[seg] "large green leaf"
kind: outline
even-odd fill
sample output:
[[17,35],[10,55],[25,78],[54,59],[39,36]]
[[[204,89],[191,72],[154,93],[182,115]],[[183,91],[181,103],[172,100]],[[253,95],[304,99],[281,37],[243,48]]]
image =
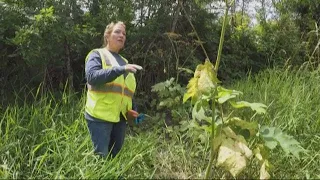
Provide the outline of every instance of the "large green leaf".
[[232,106],[236,108],[240,108],[249,107],[254,111],[255,111],[259,114],[264,114],[266,111],[267,106],[261,103],[250,103],[245,101],[241,101],[237,102],[229,101]]
[[218,94],[216,97],[218,99],[218,103],[222,104],[230,99],[234,98],[243,93],[239,91],[226,89],[220,86],[217,88]]
[[202,120],[207,120],[205,121],[209,122],[211,121],[211,117],[206,116],[204,107],[203,106],[201,102],[202,101],[198,101],[194,106],[192,112],[192,117],[193,119]]
[[151,91],[154,92],[159,92],[163,91],[167,88],[173,83],[174,79],[174,78],[169,79],[171,80],[167,80],[163,82],[158,83],[152,86],[152,87]]
[[255,136],[258,131],[259,126],[257,122],[249,122],[241,119],[237,117],[232,117],[231,119],[227,120],[227,124],[232,126],[236,126],[242,128],[240,129],[248,130],[250,132],[250,136]]
[[160,108],[165,107],[172,107],[172,106],[174,103],[174,99],[170,98],[166,98],[168,99],[165,99],[159,103],[159,106]]
[[265,142],[265,144],[268,148],[273,149],[279,144],[287,155],[290,154],[299,159],[299,155],[300,153],[306,151],[301,147],[300,143],[291,136],[286,134],[281,131],[281,129],[274,127],[262,126],[260,129],[260,134],[263,138]]

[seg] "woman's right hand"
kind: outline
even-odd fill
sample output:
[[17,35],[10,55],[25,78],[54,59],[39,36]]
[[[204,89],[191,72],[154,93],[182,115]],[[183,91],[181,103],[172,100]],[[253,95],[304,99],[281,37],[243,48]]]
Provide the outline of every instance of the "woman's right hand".
[[133,110],[129,110],[126,114],[128,124],[132,126],[133,125],[134,125],[136,117],[137,118],[139,114],[139,113]]
[[144,69],[140,66],[135,64],[126,64],[125,67],[125,71],[133,73],[136,73],[137,70],[141,70]]

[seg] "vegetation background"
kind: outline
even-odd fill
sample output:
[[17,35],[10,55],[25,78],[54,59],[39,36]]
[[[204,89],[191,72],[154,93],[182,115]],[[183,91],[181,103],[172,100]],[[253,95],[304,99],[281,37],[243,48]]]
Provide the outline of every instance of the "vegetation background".
[[[182,104],[182,97],[193,70],[208,57],[214,65],[218,47],[225,4],[223,0],[163,0],[159,1],[145,0],[42,0],[0,0],[0,136],[0,178],[114,178],[121,176],[127,178],[170,178],[189,179],[202,178],[208,159],[209,135],[195,130],[184,131],[181,126],[182,121],[192,122],[190,103]],[[223,85],[244,92],[243,97],[248,101],[265,103],[268,107],[266,115],[260,117],[259,122],[281,128],[300,142],[307,151],[298,159],[287,156],[278,149],[272,150],[270,160],[273,164],[271,178],[320,178],[320,112],[319,108],[320,52],[319,46],[320,2],[315,0],[236,0],[230,11],[218,77]],[[141,125],[134,127],[129,127],[125,145],[120,155],[112,160],[102,160],[93,155],[90,139],[83,116],[83,109],[85,97],[84,60],[90,49],[101,47],[104,28],[110,21],[123,20],[127,26],[127,42],[122,54],[132,62],[143,66],[144,70],[137,73],[138,87],[135,100],[138,104],[139,110],[152,116]],[[239,178],[259,178],[259,168],[250,168],[240,174]],[[230,174],[217,167],[213,178],[229,178]],[[238,112],[243,118],[252,118],[245,112]],[[197,40],[196,33],[200,36],[201,41]]]

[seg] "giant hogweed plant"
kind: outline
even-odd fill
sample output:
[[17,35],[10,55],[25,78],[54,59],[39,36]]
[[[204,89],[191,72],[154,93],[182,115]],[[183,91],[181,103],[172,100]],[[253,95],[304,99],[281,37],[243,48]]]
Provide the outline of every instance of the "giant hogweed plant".
[[211,177],[214,162],[216,167],[221,167],[230,172],[233,177],[237,177],[246,167],[250,160],[257,160],[260,167],[260,179],[270,179],[270,170],[272,166],[268,158],[270,151],[280,146],[287,155],[292,155],[297,158],[299,158],[300,153],[304,151],[299,142],[295,140],[292,136],[285,134],[280,128],[262,125],[255,121],[249,121],[236,116],[232,116],[232,112],[226,115],[223,110],[228,105],[232,109],[250,108],[254,112],[254,116],[261,114],[265,114],[267,106],[261,103],[252,103],[245,101],[237,101],[238,97],[243,93],[239,91],[227,89],[221,86],[217,76],[222,49],[224,40],[224,36],[229,8],[233,2],[228,4],[228,0],[226,0],[226,9],[221,34],[217,58],[215,66],[207,58],[204,64],[200,64],[196,67],[193,78],[191,78],[187,86],[187,91],[184,95],[183,100],[184,103],[190,100],[193,107],[192,115],[193,119],[208,121],[206,127],[194,126],[192,127],[199,127],[210,134],[210,147],[211,151],[210,158],[206,171],[205,178],[207,179]]

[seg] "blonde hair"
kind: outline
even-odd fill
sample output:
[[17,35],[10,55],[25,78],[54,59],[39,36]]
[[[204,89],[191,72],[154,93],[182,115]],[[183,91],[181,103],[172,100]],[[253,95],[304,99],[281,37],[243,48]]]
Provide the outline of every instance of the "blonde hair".
[[116,22],[117,23],[112,22],[106,26],[104,33],[104,42],[103,40],[104,44],[102,45],[107,46],[108,42],[107,43],[107,38],[111,33],[112,32],[115,25],[119,24],[124,26],[124,28],[126,28],[125,24],[121,21],[120,21]]

